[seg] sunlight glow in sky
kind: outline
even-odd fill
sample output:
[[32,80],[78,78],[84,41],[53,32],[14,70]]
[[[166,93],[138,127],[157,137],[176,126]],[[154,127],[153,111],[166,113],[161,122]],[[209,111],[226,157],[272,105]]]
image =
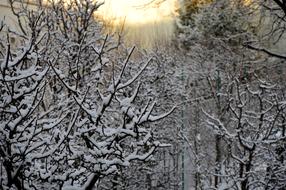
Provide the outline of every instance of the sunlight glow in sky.
[[176,6],[176,0],[105,0],[105,4],[99,8],[99,14],[105,19],[116,23],[120,23],[124,22],[130,24],[142,24],[158,22],[172,18],[174,14]]
[[103,5],[98,9],[97,15],[102,19],[109,30],[113,31],[119,31],[123,32],[126,42],[130,44],[136,44],[142,47],[149,47],[155,44],[163,44],[170,41],[174,32],[175,26],[174,28],[175,14],[178,0],[105,0]]

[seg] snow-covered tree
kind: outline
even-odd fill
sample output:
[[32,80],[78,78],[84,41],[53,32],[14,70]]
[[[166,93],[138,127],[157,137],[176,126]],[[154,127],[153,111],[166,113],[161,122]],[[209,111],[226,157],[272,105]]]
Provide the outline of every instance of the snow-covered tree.
[[284,148],[285,124],[285,104],[284,89],[277,85],[271,85],[264,81],[259,81],[254,84],[243,84],[237,79],[228,84],[228,90],[221,96],[226,99],[224,107],[226,108],[225,113],[227,120],[213,113],[205,113],[207,117],[205,124],[214,130],[225,142],[225,146],[226,152],[223,161],[223,166],[217,175],[220,175],[220,180],[218,188],[227,189],[278,189],[285,188],[284,178],[285,170],[283,165],[285,152]]
[[[154,58],[149,58],[139,62],[132,56],[135,48],[125,48],[108,35],[102,34],[100,25],[94,18],[94,13],[100,5],[89,0],[64,2],[60,1],[51,1],[47,4],[39,3],[37,9],[30,9],[29,5],[16,9],[14,1],[9,2],[21,27],[21,31],[12,31],[9,26],[5,26],[5,32],[1,32],[1,75],[1,147],[0,151],[1,185],[4,189],[14,188],[21,189],[69,189],[73,188],[92,189],[99,183],[100,179],[111,174],[120,173],[120,169],[129,166],[134,161],[145,161],[150,159],[156,150],[161,144],[157,141],[153,132],[156,132],[151,123],[162,119],[172,113],[173,108],[164,113],[156,108],[156,102],[141,90],[140,78]],[[12,35],[18,40],[13,49],[9,40]]]
[[241,2],[235,1],[214,1],[202,7],[192,13],[192,17],[187,25],[180,28],[179,39],[182,48],[186,49],[188,52],[190,68],[189,70],[190,76],[187,89],[188,97],[187,102],[190,104],[189,109],[189,121],[190,135],[185,133],[185,139],[190,148],[194,166],[193,176],[194,182],[194,188],[198,189],[213,188],[218,188],[221,184],[220,173],[221,169],[224,165],[223,161],[227,152],[225,150],[226,145],[220,136],[214,133],[210,132],[208,128],[204,128],[202,124],[205,120],[203,109],[217,114],[220,119],[225,120],[229,120],[225,113],[225,99],[222,97],[228,85],[234,78],[238,78],[241,83],[247,83],[253,80],[255,67],[253,64],[258,61],[258,55],[249,51],[244,51],[248,48],[243,47],[243,42],[254,38],[256,36],[252,32],[249,21],[251,17],[249,15],[252,9],[244,6]]

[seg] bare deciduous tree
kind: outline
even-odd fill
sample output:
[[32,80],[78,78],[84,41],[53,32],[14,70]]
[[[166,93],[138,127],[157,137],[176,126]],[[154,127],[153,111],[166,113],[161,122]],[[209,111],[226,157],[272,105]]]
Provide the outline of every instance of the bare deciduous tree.
[[[100,25],[93,17],[99,5],[89,0],[64,2],[60,1],[51,1],[46,5],[40,2],[36,8],[31,8],[23,3],[20,9],[15,8],[16,1],[11,0],[10,5],[21,27],[20,31],[12,31],[7,25],[3,29],[7,35],[3,32],[1,44],[1,62],[0,89],[1,93],[0,106],[1,110],[0,115],[1,121],[0,158],[1,176],[0,185],[5,189],[13,188],[20,189],[69,189],[73,188],[92,189],[98,184],[100,179],[117,172],[123,167],[127,167],[134,161],[145,161],[151,158],[160,143],[155,138],[151,123],[162,119],[172,113],[174,108],[162,114],[155,113],[156,102],[142,94],[140,79],[143,72],[149,65],[153,58],[146,60],[140,64],[131,58],[135,48],[127,50],[108,35],[103,35],[100,30]],[[12,48],[9,40],[11,36],[16,37],[18,45]]]

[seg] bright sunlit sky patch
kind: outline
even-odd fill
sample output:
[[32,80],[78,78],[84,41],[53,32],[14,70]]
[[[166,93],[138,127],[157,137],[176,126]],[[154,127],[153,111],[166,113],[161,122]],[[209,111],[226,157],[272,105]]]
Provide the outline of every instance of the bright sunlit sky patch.
[[99,8],[99,12],[101,16],[108,20],[112,21],[116,23],[119,23],[123,21],[130,24],[142,24],[154,22],[161,22],[159,21],[172,18],[175,11],[176,5],[176,0],[105,0],[105,3]]
[[177,0],[105,0],[103,5],[98,9],[97,15],[101,17],[104,21],[107,26],[113,30],[118,30],[124,32],[125,42],[132,44],[136,44],[142,47],[150,47],[155,44],[163,44],[171,39],[174,32],[174,26],[175,14],[177,6]]

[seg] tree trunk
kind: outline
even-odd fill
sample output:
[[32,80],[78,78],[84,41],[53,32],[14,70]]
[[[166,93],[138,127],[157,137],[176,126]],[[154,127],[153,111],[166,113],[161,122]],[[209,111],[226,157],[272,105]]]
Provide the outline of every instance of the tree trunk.
[[94,173],[92,179],[87,183],[89,183],[85,188],[85,190],[92,190],[96,183],[99,179],[100,174],[98,173]]

